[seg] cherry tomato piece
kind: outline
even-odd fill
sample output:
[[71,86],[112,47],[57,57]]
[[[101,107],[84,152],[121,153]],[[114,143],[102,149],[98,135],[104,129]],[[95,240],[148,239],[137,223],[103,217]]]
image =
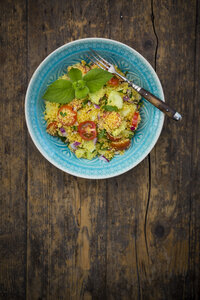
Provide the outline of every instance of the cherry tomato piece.
[[112,148],[114,148],[116,150],[123,150],[127,149],[130,145],[130,140],[128,139],[124,139],[126,140],[114,141],[110,143],[112,144],[110,144]]
[[56,121],[49,123],[46,129],[47,133],[48,133],[53,136],[56,136],[57,134],[57,130],[58,126]]
[[70,106],[68,105],[64,105],[60,107],[58,111],[58,119],[63,125],[70,126],[74,124],[76,122],[77,118],[77,112],[73,110],[74,109]]
[[114,86],[118,86],[119,84],[119,79],[115,77],[112,77],[108,82],[108,84]]
[[136,128],[137,127],[139,114],[138,112],[135,112],[132,119],[132,126]]
[[89,141],[89,140],[93,140],[97,136],[96,125],[93,121],[86,121],[81,123],[80,123],[78,127],[78,131],[82,139]]
[[108,133],[107,134],[108,139],[110,139],[112,141],[118,141],[122,139],[122,137],[115,137]]

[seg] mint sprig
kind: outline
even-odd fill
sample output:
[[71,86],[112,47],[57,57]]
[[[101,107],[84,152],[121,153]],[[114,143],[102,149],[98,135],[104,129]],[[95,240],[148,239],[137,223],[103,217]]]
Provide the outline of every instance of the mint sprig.
[[47,90],[43,96],[43,99],[47,100],[51,102],[55,102],[64,104],[67,103],[71,102],[74,99],[75,95],[75,91],[73,87],[71,82],[67,80],[63,79],[58,79],[49,86]]
[[69,72],[68,71],[68,76],[70,80],[63,79],[59,79],[52,83],[47,89],[43,96],[43,99],[52,102],[64,104],[66,103],[70,103],[74,98],[81,99],[85,98],[89,93],[93,93],[101,89],[103,85],[113,77],[113,75],[107,71],[100,69],[96,68],[89,71],[86,75],[82,76],[82,72],[76,68],[71,68]]

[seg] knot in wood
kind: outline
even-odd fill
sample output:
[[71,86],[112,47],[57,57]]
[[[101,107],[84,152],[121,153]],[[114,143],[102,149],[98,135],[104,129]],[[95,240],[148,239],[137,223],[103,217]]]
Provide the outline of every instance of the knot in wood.
[[146,48],[147,50],[151,48],[152,48],[153,44],[153,41],[151,40],[146,40],[143,45],[145,50]]
[[162,225],[158,224],[155,226],[154,233],[158,238],[162,238],[163,237],[165,233],[165,229]]

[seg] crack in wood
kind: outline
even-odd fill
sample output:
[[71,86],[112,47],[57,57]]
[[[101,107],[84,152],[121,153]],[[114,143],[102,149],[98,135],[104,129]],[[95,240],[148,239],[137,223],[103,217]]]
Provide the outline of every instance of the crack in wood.
[[156,41],[156,47],[155,51],[154,64],[154,68],[156,72],[157,55],[158,48],[159,42],[157,33],[155,28],[155,24],[154,19],[155,21],[154,12],[154,0],[151,0],[151,17],[153,29],[154,35],[155,33]]

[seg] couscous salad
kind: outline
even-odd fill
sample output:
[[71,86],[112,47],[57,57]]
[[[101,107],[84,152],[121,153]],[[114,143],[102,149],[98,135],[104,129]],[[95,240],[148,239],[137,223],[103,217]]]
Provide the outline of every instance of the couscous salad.
[[141,120],[140,113],[141,101],[141,96],[126,83],[122,81],[108,72],[101,69],[97,66],[88,64],[84,61],[75,65],[68,67],[68,73],[57,80],[50,85],[43,96],[45,103],[44,117],[47,122],[46,130],[50,135],[59,137],[78,158],[92,159],[97,156],[102,160],[109,161],[117,154],[123,155],[125,150],[129,148],[133,136]]

